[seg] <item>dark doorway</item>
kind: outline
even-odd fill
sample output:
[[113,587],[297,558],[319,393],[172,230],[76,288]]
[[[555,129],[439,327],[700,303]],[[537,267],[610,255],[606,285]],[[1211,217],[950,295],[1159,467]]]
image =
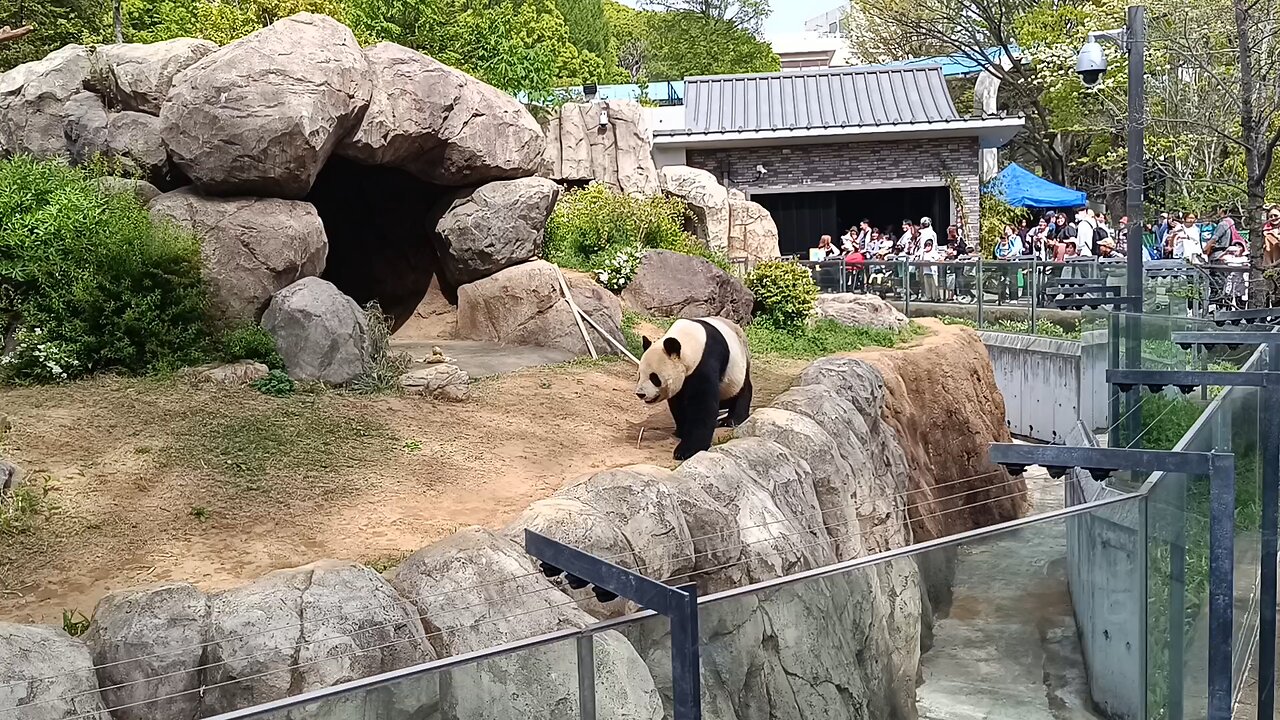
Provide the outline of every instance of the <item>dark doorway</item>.
[[817,246],[819,237],[827,233],[836,241],[841,234],[864,219],[870,220],[872,225],[881,229],[892,228],[894,235],[900,234],[902,220],[909,219],[916,221],[925,216],[931,217],[940,236],[949,223],[951,205],[948,187],[930,187],[810,192],[752,194],[751,199],[769,210],[778,228],[782,255],[806,255],[809,248]]
[[323,222],[329,243],[329,252],[323,277],[362,306],[377,300],[382,311],[392,318],[393,331],[409,320],[429,289],[438,265],[430,234],[438,220],[440,189],[403,171],[391,168],[363,165],[335,155],[327,161],[306,200],[315,206]]

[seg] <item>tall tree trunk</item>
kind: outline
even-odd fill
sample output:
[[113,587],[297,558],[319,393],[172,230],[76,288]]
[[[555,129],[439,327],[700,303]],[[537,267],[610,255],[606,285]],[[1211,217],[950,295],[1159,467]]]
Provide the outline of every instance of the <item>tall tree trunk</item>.
[[123,43],[122,0],[113,0],[113,22],[115,43],[119,44]]
[[1239,67],[1241,140],[1243,144],[1246,175],[1247,209],[1242,219],[1250,234],[1249,251],[1251,270],[1249,307],[1266,307],[1267,293],[1262,275],[1262,266],[1265,237],[1263,232],[1266,177],[1262,156],[1266,143],[1255,112],[1256,90],[1251,51],[1250,13],[1248,0],[1232,0],[1237,36],[1237,52]]

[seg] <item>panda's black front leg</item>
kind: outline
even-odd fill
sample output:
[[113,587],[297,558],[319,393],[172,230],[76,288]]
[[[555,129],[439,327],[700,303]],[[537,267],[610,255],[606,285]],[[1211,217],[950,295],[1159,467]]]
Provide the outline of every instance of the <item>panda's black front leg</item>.
[[749,371],[744,378],[744,383],[737,395],[727,401],[728,413],[725,424],[730,427],[737,427],[746,421],[749,417],[753,392]]
[[713,440],[719,412],[719,403],[717,389],[715,383],[694,383],[692,388],[688,384],[681,392],[681,417],[677,418],[677,431],[681,439],[672,456],[678,461],[683,461],[702,451],[710,449]]
[[675,396],[668,399],[668,406],[674,422],[673,436],[679,439],[683,437],[684,411],[684,396],[681,392]]

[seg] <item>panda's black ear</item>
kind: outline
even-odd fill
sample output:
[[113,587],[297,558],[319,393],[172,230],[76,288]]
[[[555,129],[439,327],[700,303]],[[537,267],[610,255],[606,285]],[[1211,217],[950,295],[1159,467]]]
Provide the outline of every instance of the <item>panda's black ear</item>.
[[648,350],[651,346],[653,344],[649,337],[645,336],[642,336],[642,350]]
[[670,356],[675,357],[679,357],[681,349],[681,345],[678,339],[671,337],[666,337],[664,340],[664,351]]

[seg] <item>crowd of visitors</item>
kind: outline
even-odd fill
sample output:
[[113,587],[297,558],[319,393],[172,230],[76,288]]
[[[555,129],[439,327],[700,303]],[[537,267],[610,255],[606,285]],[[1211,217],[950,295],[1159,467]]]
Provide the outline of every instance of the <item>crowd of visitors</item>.
[[[1222,290],[1233,304],[1244,302],[1248,291],[1248,247],[1228,209],[1219,209],[1213,222],[1203,224],[1194,212],[1160,213],[1156,221],[1143,226],[1147,241],[1138,240],[1130,247],[1130,218],[1122,216],[1113,224],[1106,214],[1086,208],[1070,212],[1054,211],[1003,228],[990,251],[995,260],[1013,262],[1043,261],[1038,283],[1043,286],[1055,279],[1081,276],[1074,261],[1095,259],[1120,260],[1132,251],[1142,253],[1145,260],[1184,260],[1218,276]],[[928,216],[917,221],[904,219],[899,227],[876,227],[866,219],[836,239],[824,234],[808,258],[819,268],[843,267],[848,290],[895,294],[909,278],[912,299],[927,301],[972,300],[977,280],[970,268],[948,262],[973,260],[980,248],[966,240],[962,227],[950,225],[940,234]],[[1021,265],[1007,265],[986,274],[996,278],[998,301],[1016,300],[1025,292],[1028,269]],[[1280,263],[1280,206],[1268,208],[1264,265]]]

